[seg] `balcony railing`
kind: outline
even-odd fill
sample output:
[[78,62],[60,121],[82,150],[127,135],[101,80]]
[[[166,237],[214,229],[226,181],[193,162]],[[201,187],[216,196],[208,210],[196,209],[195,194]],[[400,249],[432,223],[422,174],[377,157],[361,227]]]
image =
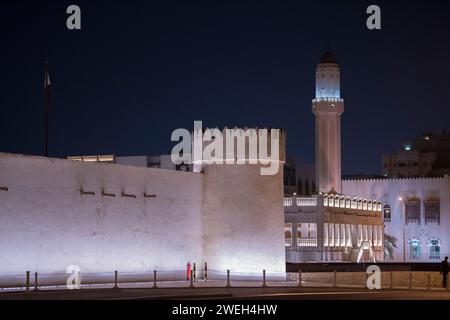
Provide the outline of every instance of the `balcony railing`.
[[310,197],[306,198],[297,198],[297,206],[301,207],[304,206],[317,206],[317,198],[315,197]]
[[331,97],[323,97],[319,98],[313,99],[313,103],[320,102],[341,102],[345,101],[341,98]]
[[[293,197],[295,198],[289,197],[285,197],[283,202],[285,207],[289,207],[294,205],[294,204],[299,207],[304,207],[317,206],[317,198],[315,197],[301,197],[303,198],[297,197]],[[294,201],[295,199],[295,203]]]
[[293,198],[284,198],[284,204],[285,208],[287,206],[292,206],[293,204]]
[[290,207],[294,206],[301,207],[314,207],[318,206],[318,201],[323,201],[323,205],[326,207],[332,207],[339,208],[360,210],[367,211],[375,211],[382,212],[382,206],[381,202],[369,199],[353,198],[337,195],[338,196],[330,195],[321,195],[318,197],[315,196],[311,197],[299,197],[295,196],[291,197],[285,197],[283,203],[285,207]]
[[315,238],[298,238],[297,241],[297,247],[317,247],[317,239]]
[[344,196],[338,195],[323,195],[323,201],[325,207],[331,207],[340,208],[353,209],[367,211],[375,211],[382,212],[382,205],[380,201],[370,200],[371,199],[352,198]]

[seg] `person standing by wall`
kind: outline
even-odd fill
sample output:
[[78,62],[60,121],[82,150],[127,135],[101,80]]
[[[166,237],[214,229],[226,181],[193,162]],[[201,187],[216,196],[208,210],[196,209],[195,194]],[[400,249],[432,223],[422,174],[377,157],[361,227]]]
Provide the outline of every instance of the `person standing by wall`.
[[448,257],[446,256],[444,260],[441,263],[441,273],[443,277],[443,279],[442,284],[443,288],[447,288],[448,282],[448,274],[449,270]]

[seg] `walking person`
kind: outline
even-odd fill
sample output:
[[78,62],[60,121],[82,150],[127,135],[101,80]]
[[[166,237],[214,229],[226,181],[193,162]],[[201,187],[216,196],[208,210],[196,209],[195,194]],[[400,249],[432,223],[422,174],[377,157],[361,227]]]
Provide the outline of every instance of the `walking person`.
[[442,284],[443,288],[447,288],[448,282],[448,274],[449,270],[448,257],[446,256],[444,260],[444,261],[441,262],[441,273],[443,277]]

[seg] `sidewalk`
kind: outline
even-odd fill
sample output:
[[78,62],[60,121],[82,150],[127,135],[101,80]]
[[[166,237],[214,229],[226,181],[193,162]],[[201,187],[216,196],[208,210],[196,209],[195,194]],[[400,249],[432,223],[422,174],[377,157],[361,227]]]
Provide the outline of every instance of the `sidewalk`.
[[[223,280],[198,280],[194,282],[192,288],[190,281],[169,281],[157,282],[157,288],[162,289],[212,288],[210,289],[226,288],[227,282]],[[367,289],[366,284],[355,284],[337,283],[336,286],[332,283],[316,282],[310,282],[302,281],[302,287],[307,288],[330,288]],[[230,281],[230,288],[263,288],[263,282],[261,281]],[[267,288],[298,288],[299,284],[295,281],[279,281],[277,282],[269,281],[265,283]],[[118,283],[119,289],[153,289],[153,282],[137,283]],[[90,290],[105,290],[114,288],[114,283],[109,283],[105,284],[89,284],[81,285],[81,289]],[[392,287],[385,286],[381,289],[405,290],[422,290],[447,291],[442,288],[413,287],[411,289],[407,286],[394,286]],[[69,289],[64,285],[46,286],[38,287],[39,291],[74,291]],[[25,287],[19,287],[17,288],[6,288],[0,289],[0,300],[3,293],[25,292]],[[33,293],[34,288],[32,287],[29,292]]]

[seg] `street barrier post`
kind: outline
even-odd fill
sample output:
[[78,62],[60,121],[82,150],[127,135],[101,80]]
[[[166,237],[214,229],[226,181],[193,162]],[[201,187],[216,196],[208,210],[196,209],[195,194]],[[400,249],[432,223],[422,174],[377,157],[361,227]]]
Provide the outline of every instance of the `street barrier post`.
[[157,287],[158,289],[157,284],[157,272],[155,269],[153,272],[153,287],[151,287],[156,289]]
[[29,292],[30,290],[30,271],[26,271],[26,292]]
[[227,282],[226,287],[229,288],[231,287],[230,282],[230,270],[227,270]]
[[298,287],[302,287],[302,272],[303,271],[299,270],[298,278],[299,277]]
[[35,286],[33,291],[39,291],[38,286],[38,274],[39,273],[35,272]]
[[190,286],[188,287],[193,288],[194,288],[194,281],[193,276],[194,272],[192,269],[190,272]]
[[196,282],[196,263],[193,263],[193,279],[194,277],[193,281]]
[[263,283],[262,287],[267,287],[266,280],[266,270],[263,270]]
[[337,287],[337,272],[335,269],[334,274],[334,280],[333,287]]
[[114,274],[114,286],[113,288],[115,289],[119,289],[118,284],[118,271],[115,271]]

